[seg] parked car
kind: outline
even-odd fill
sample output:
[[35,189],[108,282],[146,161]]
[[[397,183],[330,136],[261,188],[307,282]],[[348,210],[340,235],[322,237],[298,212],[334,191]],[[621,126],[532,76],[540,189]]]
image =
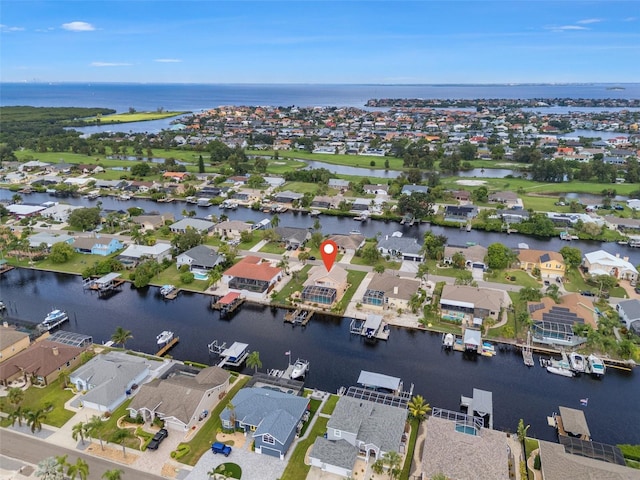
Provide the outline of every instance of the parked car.
[[167,430],[163,428],[156,433],[146,448],[152,450],[156,450],[164,439],[168,437],[168,432]]
[[581,291],[580,294],[584,296],[594,297],[596,295],[593,292],[589,291]]
[[231,447],[220,442],[216,442],[212,444],[211,449],[214,454],[222,453],[223,454],[228,457],[232,450],[232,448]]
[[544,280],[543,282],[544,286],[550,286],[550,282],[548,280]]
[[635,287],[635,293],[636,293],[640,294],[640,287]]

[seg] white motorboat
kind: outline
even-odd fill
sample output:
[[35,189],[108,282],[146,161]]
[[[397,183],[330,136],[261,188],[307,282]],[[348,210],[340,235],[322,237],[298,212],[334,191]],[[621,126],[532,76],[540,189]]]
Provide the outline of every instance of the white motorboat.
[[574,373],[570,370],[566,368],[560,367],[551,366],[547,366],[546,368],[549,373],[551,373],[567,377],[573,377]]
[[69,319],[68,315],[65,311],[58,309],[54,309],[46,316],[43,322],[39,325],[39,329],[48,331],[63,323]]
[[157,335],[157,344],[160,345],[164,345],[168,343],[173,339],[174,335],[175,334],[171,331],[166,330],[161,333],[161,334]]
[[443,345],[445,349],[452,349],[455,341],[454,335],[450,333],[445,334],[443,340]]
[[573,352],[569,354],[570,369],[577,373],[581,373],[585,371],[585,364],[586,364],[584,356],[583,356],[576,352]]
[[606,368],[604,362],[600,358],[593,354],[592,354],[587,357],[587,371],[593,375],[599,377],[605,374]]
[[290,375],[290,379],[297,379],[301,377],[305,376],[309,368],[309,363],[307,360],[297,359],[292,368]]
[[166,296],[172,293],[176,288],[174,285],[172,285],[166,284],[168,285],[163,285],[160,290],[160,294],[164,296]]
[[6,309],[6,306],[3,301],[0,300],[0,311],[2,311]]

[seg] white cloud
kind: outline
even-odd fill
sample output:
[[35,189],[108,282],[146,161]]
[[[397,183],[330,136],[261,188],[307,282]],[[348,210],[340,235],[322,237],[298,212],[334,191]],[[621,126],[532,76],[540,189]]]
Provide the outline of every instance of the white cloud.
[[0,24],[0,32],[14,32],[23,31],[26,30],[22,27],[10,26],[2,24]]
[[165,58],[159,58],[161,59],[157,59],[153,60],[156,62],[163,63],[181,63],[182,61],[181,59]]
[[76,21],[71,22],[62,24],[62,28],[69,31],[79,32],[86,31],[92,31],[96,28],[91,24],[86,22]]
[[585,19],[577,21],[576,23],[581,24],[590,24],[602,22],[602,19],[595,18],[591,18],[589,19]]
[[577,25],[564,25],[562,26],[553,26],[545,27],[545,29],[550,30],[556,32],[573,31],[577,31],[590,30],[586,27]]
[[89,66],[96,67],[114,67],[127,66],[131,66],[134,64],[129,63],[117,62],[92,62]]
[[628,17],[623,20],[626,22],[632,22],[637,20],[637,17]]

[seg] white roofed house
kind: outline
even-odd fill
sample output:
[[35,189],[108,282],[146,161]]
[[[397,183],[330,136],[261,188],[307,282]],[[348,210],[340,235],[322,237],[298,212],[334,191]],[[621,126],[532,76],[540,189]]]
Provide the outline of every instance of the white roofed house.
[[63,204],[56,204],[51,206],[40,212],[42,216],[58,222],[67,222],[70,215],[73,210],[84,207],[71,205]]
[[188,229],[192,229],[197,231],[198,233],[206,235],[214,229],[215,224],[207,220],[192,218],[184,218],[174,223],[170,226],[170,230],[174,233],[185,233]]
[[584,255],[582,266],[583,270],[587,273],[594,276],[601,275],[608,275],[621,280],[637,281],[638,277],[638,272],[634,265],[630,263],[628,257],[621,258],[619,254],[613,255],[603,250],[588,253]]
[[158,243],[152,246],[140,245],[131,245],[118,256],[118,259],[126,263],[136,263],[147,258],[152,259],[160,263],[164,260],[172,258],[172,247],[170,244],[162,243]]
[[28,237],[30,248],[39,248],[42,244],[46,244],[47,248],[51,248],[53,244],[58,243],[65,242],[63,243],[73,244],[74,240],[74,237],[67,235],[63,233],[58,233],[40,232]]

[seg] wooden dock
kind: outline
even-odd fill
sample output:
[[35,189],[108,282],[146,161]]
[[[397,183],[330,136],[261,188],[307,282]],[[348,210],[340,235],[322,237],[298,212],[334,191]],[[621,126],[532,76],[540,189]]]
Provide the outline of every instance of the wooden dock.
[[98,292],[98,296],[107,296],[119,290],[126,280],[122,278],[120,273],[113,272],[97,279],[91,278],[84,280],[83,284],[83,288]]
[[0,266],[0,275],[5,273],[9,271],[14,269],[16,267],[6,264]]
[[174,300],[179,295],[180,289],[176,288],[169,293],[163,296],[165,300]]
[[174,338],[159,350],[156,354],[156,356],[161,357],[165,355],[169,350],[179,342],[179,337],[174,337]]
[[297,325],[306,326],[309,321],[313,315],[313,311],[299,308],[291,311],[287,312],[284,317],[284,321]]

